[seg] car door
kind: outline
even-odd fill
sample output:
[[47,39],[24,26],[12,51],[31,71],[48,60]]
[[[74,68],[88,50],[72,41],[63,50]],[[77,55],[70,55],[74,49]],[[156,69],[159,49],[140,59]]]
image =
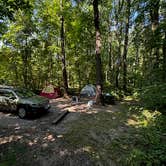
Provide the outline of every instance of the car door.
[[1,93],[1,99],[2,97],[1,104],[2,110],[7,111],[15,111],[17,108],[16,102],[16,98],[14,94],[10,91],[6,90],[2,90]]
[[4,95],[4,93],[1,89],[0,91],[0,111],[3,111],[4,109],[4,103],[5,101],[3,93]]

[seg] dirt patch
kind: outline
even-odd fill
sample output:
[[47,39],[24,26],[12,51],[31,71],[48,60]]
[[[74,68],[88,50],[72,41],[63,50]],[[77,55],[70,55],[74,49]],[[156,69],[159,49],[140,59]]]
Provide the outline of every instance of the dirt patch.
[[[90,109],[87,109],[87,100],[84,100],[76,104],[71,102],[69,99],[60,98],[58,99],[50,101],[52,106],[49,113],[46,115],[32,119],[25,119],[27,120],[19,119],[16,115],[0,113],[0,166],[12,165],[16,166],[19,165],[29,166],[33,165],[38,166],[57,166],[78,166],[104,165],[100,161],[95,158],[91,152],[91,147],[89,147],[85,144],[84,146],[80,147],[70,146],[72,141],[76,141],[75,144],[76,146],[79,141],[74,139],[78,137],[72,138],[70,137],[71,132],[73,129],[73,125],[79,126],[78,121],[81,120],[82,124],[87,123],[84,120],[88,120],[87,124],[89,119],[80,119],[80,118],[88,115],[94,124],[96,119],[93,117],[100,118],[94,115],[100,112],[105,112],[109,113],[118,111],[118,106],[94,106]],[[71,112],[57,125],[52,125],[52,121],[63,111],[67,109]],[[98,134],[94,131],[90,131],[88,134],[97,142],[101,139]],[[107,160],[112,163],[113,163],[111,159]],[[112,116],[113,120],[116,117]],[[81,144],[85,142],[83,141]],[[103,121],[104,124],[104,118]]]

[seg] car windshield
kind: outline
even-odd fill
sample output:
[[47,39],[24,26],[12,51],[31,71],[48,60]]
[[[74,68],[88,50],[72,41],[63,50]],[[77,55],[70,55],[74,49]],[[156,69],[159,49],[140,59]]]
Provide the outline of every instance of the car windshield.
[[15,91],[15,92],[19,97],[24,98],[28,98],[36,95],[32,92],[26,89],[18,89],[16,90]]

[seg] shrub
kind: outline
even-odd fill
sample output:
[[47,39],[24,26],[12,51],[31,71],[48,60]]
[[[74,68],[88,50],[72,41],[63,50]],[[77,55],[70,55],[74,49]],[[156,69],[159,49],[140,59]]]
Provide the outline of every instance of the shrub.
[[140,90],[136,90],[138,91],[134,94],[138,94],[135,96],[137,96],[145,107],[152,109],[162,109],[166,107],[166,84],[159,84],[161,85],[156,85],[145,87]]

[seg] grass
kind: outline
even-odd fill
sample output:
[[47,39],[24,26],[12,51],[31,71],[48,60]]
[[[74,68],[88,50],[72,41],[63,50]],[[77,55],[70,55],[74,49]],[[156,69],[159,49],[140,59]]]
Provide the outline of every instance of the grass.
[[150,166],[153,165],[164,165],[166,160],[165,154],[166,150],[165,139],[166,141],[166,131],[165,124],[166,117],[157,111],[152,112],[136,105],[132,106],[124,104],[119,107],[119,111],[111,112],[102,111],[98,113],[94,114],[85,114],[81,116],[78,120],[70,124],[70,131],[64,136],[67,142],[69,147],[75,149],[82,149],[82,151],[86,151],[89,155],[96,163],[100,162],[102,166],[103,165],[109,165],[110,163],[114,163],[114,165],[121,165],[125,166],[131,165],[135,166],[146,165]]
[[0,166],[10,166],[15,164],[16,162],[16,155],[12,153],[8,153],[10,154],[5,154],[5,155],[2,161],[0,161]]
[[0,166],[11,166],[16,164],[17,163],[17,159],[21,157],[26,151],[26,147],[23,145],[15,143],[16,144],[10,144],[10,146],[6,145],[5,144],[2,148],[1,146],[2,149],[0,159]]
[[[63,135],[62,143],[62,147],[67,149],[75,154],[81,152],[87,155],[90,160],[97,165],[103,166],[107,165],[116,166],[142,166],[140,165],[154,166],[152,165],[159,166],[165,165],[166,158],[165,154],[166,150],[166,127],[165,123],[166,119],[166,116],[157,111],[148,110],[138,105],[137,102],[133,102],[131,97],[126,99],[128,100],[114,107],[110,110],[106,107],[101,110],[97,112],[92,112],[91,114],[83,113],[78,119],[67,124],[69,129],[67,133]],[[25,153],[32,154],[32,152],[27,153],[28,148],[21,144],[13,143],[15,144],[5,145],[0,147],[4,149],[0,153],[0,166],[7,166],[16,165],[17,163]],[[32,156],[27,156],[26,161],[32,158]],[[45,149],[44,154],[48,155]]]

